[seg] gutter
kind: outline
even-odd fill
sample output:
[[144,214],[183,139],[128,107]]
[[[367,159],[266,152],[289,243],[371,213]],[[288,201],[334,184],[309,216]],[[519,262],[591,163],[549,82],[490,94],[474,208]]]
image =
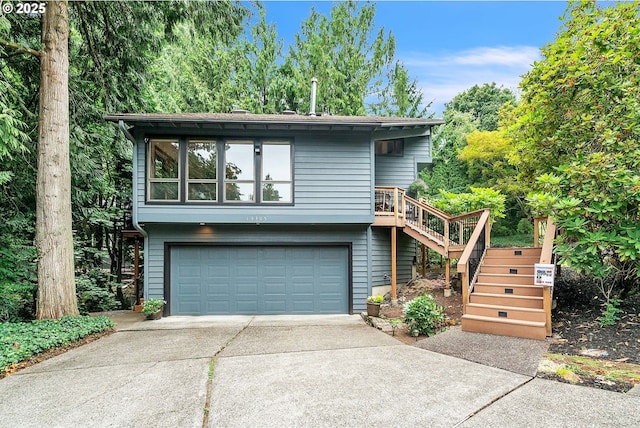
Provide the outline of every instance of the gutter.
[[137,186],[134,184],[137,183],[138,173],[136,166],[137,164],[137,158],[136,141],[135,139],[126,127],[123,120],[119,120],[118,123],[120,129],[128,140],[134,144],[133,156],[132,181],[133,200],[132,207],[132,222],[135,229],[141,233],[146,240],[147,236],[147,232],[139,224],[137,219],[138,215],[137,192],[136,193]]
[[[135,229],[142,234],[144,242],[144,249],[148,249],[148,234],[138,222],[137,186],[136,185],[138,177],[137,160],[138,159],[136,143],[135,139],[126,127],[123,120],[118,120],[118,126],[128,140],[133,144],[133,157],[132,161],[133,165],[132,172],[132,223]],[[143,295],[146,299],[148,295],[148,274],[147,257],[144,257]]]

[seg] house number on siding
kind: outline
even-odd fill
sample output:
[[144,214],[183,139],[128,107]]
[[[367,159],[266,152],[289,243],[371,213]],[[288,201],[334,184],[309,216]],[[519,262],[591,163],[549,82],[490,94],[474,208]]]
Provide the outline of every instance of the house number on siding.
[[246,221],[249,222],[265,222],[267,221],[267,217],[265,216],[247,216]]

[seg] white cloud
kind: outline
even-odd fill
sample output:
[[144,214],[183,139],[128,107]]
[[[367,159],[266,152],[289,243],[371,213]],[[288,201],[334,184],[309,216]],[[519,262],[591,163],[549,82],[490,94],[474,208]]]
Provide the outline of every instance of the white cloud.
[[405,55],[399,54],[398,58],[403,61],[411,76],[416,78],[426,101],[433,101],[432,109],[439,117],[444,109],[444,103],[448,102],[456,95],[468,89],[474,85],[494,82],[498,85],[516,91],[522,75],[527,72],[535,61],[540,59],[540,48],[528,46],[500,46],[498,47],[482,47],[456,52],[448,52],[431,54],[423,53],[412,53]]

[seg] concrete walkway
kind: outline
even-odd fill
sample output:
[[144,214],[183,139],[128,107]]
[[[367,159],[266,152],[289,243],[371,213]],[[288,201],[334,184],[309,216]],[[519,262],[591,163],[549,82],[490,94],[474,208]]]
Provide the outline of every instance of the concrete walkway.
[[467,427],[478,426],[575,427],[599,426],[640,427],[640,397],[554,382],[402,344],[391,337],[364,324],[359,316],[253,317],[171,317],[156,321],[143,321],[138,314],[124,313],[114,314],[118,332],[0,380],[0,427],[186,427],[393,426]]

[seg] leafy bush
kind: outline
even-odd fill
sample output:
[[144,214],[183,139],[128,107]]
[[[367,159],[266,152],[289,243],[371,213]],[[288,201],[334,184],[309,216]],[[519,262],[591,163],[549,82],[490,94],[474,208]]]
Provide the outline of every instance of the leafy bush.
[[76,292],[78,300],[79,313],[86,314],[90,312],[97,312],[113,310],[119,307],[114,295],[109,289],[110,283],[108,274],[103,272],[99,269],[93,269],[87,273],[76,276]]
[[517,225],[517,229],[516,229],[518,234],[533,234],[533,225],[530,220],[526,218],[522,218],[518,223]]
[[435,207],[451,215],[457,215],[482,209],[489,208],[491,212],[492,221],[505,217],[505,196],[498,191],[490,188],[483,188],[471,187],[471,193],[462,193],[458,194],[440,190],[440,198],[430,201]]
[[603,326],[609,326],[613,325],[620,320],[619,314],[624,312],[619,307],[621,303],[621,300],[615,298],[611,298],[605,305],[602,315],[598,319],[599,323]]
[[367,300],[367,302],[371,303],[375,303],[380,304],[384,302],[384,296],[378,295],[374,296],[369,296]]
[[31,283],[24,283],[20,284],[14,283],[0,283],[0,322],[8,322],[21,321],[33,319],[35,312],[35,285]]
[[25,232],[22,227],[26,228],[27,233],[32,229],[27,218],[9,220],[0,226],[0,321],[16,321],[33,319],[35,315],[35,292],[37,284],[37,278],[35,261],[36,257],[36,251],[30,240],[24,236]]
[[404,305],[405,319],[405,323],[409,325],[412,330],[417,329],[420,334],[431,335],[443,325],[445,315],[444,308],[437,303],[432,295],[428,294],[423,294],[412,300]]
[[491,241],[491,247],[530,247],[533,243],[533,234],[523,234],[504,236],[494,236],[492,228]]
[[67,345],[72,342],[83,338],[91,334],[107,330],[113,327],[113,322],[107,317],[98,317],[82,316],[76,317],[69,316],[56,320],[38,320],[25,323],[0,323],[0,371],[8,366],[19,362],[25,359],[54,347]]
[[149,315],[159,311],[163,306],[166,302],[164,300],[160,299],[152,299],[148,300],[144,300],[143,307],[142,311],[145,315]]

